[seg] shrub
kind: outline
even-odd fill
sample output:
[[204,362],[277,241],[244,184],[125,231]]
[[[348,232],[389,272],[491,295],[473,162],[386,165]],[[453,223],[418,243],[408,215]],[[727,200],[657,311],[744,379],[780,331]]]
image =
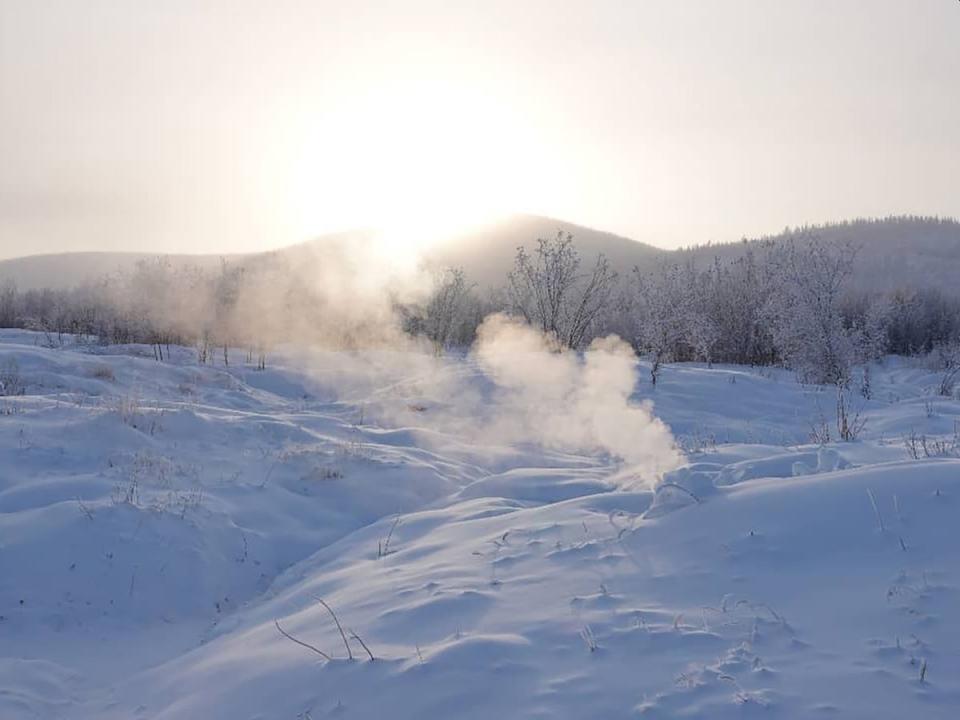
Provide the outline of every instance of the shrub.
[[90,377],[97,379],[111,382],[115,381],[115,376],[111,368],[106,365],[99,365],[90,370]]
[[25,394],[25,384],[19,370],[19,364],[15,358],[9,358],[0,365],[0,396],[13,396]]

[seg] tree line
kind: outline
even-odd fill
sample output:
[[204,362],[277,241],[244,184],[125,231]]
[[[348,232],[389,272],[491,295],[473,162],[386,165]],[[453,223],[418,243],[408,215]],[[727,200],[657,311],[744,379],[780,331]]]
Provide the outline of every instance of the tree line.
[[[161,361],[172,345],[193,346],[199,363],[216,361],[230,365],[232,348],[246,348],[246,361],[265,368],[269,349],[280,343],[299,340],[347,349],[391,344],[410,338],[422,339],[438,352],[471,345],[482,320],[499,311],[520,318],[550,337],[558,350],[583,348],[596,338],[615,333],[631,343],[637,353],[649,359],[654,384],[664,363],[687,361],[789,367],[804,381],[847,387],[856,380],[869,393],[869,377],[863,377],[865,363],[886,353],[933,356],[945,367],[960,362],[960,298],[932,289],[901,287],[866,292],[849,286],[858,248],[847,242],[823,241],[814,231],[803,231],[781,240],[759,243],[734,259],[718,255],[709,264],[684,255],[651,269],[617,272],[602,254],[586,264],[569,233],[539,240],[533,249],[518,248],[513,268],[500,287],[480,291],[463,268],[443,268],[414,293],[384,286],[372,297],[352,298],[352,285],[337,286],[335,270],[318,282],[313,273],[275,261],[255,266],[224,262],[214,271],[175,265],[165,258],[140,262],[134,269],[70,290],[18,290],[12,283],[0,288],[0,326],[41,330],[54,345],[67,334],[102,344],[145,343]],[[347,272],[365,273],[363,266]]]

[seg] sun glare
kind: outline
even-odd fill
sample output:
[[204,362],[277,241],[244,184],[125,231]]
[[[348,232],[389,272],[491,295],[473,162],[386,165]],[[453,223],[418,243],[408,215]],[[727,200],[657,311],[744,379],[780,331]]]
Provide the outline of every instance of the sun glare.
[[511,110],[508,102],[447,84],[431,84],[372,92],[300,129],[299,139],[290,150],[295,156],[291,193],[294,197],[297,232],[303,236],[317,235],[333,226],[377,229],[381,251],[394,262],[408,262],[433,243],[519,208],[523,181],[516,168],[534,166],[535,143],[525,121]]

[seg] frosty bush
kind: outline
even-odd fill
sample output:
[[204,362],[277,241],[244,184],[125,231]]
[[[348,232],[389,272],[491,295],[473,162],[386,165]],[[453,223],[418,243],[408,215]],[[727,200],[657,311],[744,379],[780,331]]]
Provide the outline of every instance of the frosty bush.
[[404,330],[413,335],[422,335],[430,341],[436,353],[440,353],[451,345],[470,345],[482,317],[478,317],[479,303],[473,292],[473,286],[468,282],[463,268],[448,268],[435,277],[431,292],[422,303],[401,308]]
[[10,358],[0,363],[0,396],[10,396],[23,395],[25,392],[25,384],[21,376],[18,361],[14,358]]
[[947,397],[953,397],[960,374],[960,342],[956,341],[938,347],[935,353],[937,361],[937,366],[941,374],[941,378],[937,390],[939,395]]

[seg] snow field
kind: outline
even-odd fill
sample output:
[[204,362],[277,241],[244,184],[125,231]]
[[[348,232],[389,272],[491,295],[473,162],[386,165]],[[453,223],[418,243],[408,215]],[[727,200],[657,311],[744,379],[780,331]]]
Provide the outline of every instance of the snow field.
[[[37,334],[1,331],[0,367],[15,368],[24,393],[0,398],[0,717],[9,718],[630,717],[953,717],[960,706],[957,519],[960,463],[949,451],[960,402],[930,395],[936,376],[892,357],[874,372],[874,399],[861,403],[866,425],[858,442],[809,445],[810,426],[833,409],[829,391],[799,385],[785,372],[691,365],[667,366],[654,391],[639,367],[630,406],[649,400],[686,455],[659,479],[597,444],[612,436],[605,429],[553,442],[501,392],[503,379],[477,358],[430,359],[402,353],[283,353],[262,373],[243,365],[197,367],[189,350],[175,349],[170,363],[156,363],[145,348],[39,347]],[[904,440],[922,434],[943,457],[912,457]],[[577,369],[556,366],[551,376],[578,385]],[[523,390],[555,410],[542,385]],[[283,637],[276,626],[332,658]]]

